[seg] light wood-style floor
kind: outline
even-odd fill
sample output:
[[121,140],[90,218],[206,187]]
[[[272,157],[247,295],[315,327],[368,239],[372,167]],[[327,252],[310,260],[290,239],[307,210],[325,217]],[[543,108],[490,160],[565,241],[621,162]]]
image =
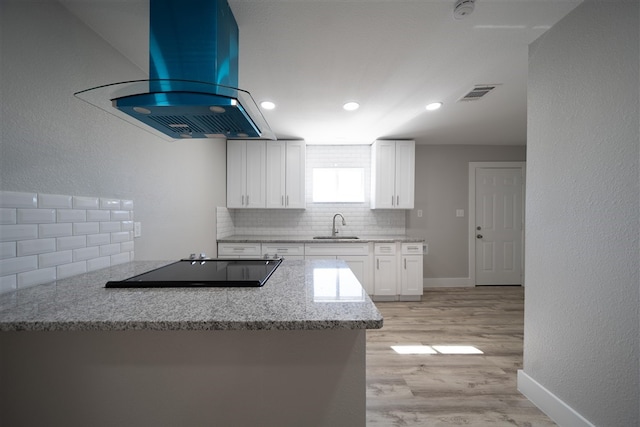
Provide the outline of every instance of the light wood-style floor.
[[[384,328],[367,331],[367,426],[502,426],[556,426],[551,420],[517,391],[516,377],[518,369],[522,368],[523,336],[524,287],[442,288],[425,291],[421,302],[376,302],[384,317]],[[474,346],[485,354],[457,355],[433,354],[404,355],[394,352],[391,345],[461,345]]]

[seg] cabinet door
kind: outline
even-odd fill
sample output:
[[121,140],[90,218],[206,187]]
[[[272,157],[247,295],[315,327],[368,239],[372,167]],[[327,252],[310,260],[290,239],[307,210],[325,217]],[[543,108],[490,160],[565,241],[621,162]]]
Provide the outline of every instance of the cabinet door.
[[246,187],[246,142],[242,141],[227,141],[227,208],[241,208],[245,207]]
[[266,208],[285,208],[286,176],[286,170],[285,166],[286,160],[286,143],[283,141],[268,141],[266,144]]
[[401,263],[401,295],[423,295],[423,256],[410,255],[412,256],[403,256]]
[[395,169],[396,165],[395,156],[395,141],[376,141],[372,147],[372,157],[371,204],[371,208],[388,209],[394,208],[395,204]]
[[395,153],[395,209],[414,209],[415,179],[415,141],[397,141]]
[[374,294],[382,296],[397,295],[397,272],[396,268],[397,262],[395,256],[376,256],[375,259],[374,282]]
[[306,146],[304,141],[288,141],[286,144],[286,171],[285,175],[286,179],[285,204],[286,208],[297,209],[303,209],[306,207],[305,194],[305,174],[306,152]]
[[373,294],[373,288],[370,277],[371,269],[370,257],[366,256],[338,256],[339,259],[343,259],[348,265],[362,286],[369,295]]
[[266,205],[266,196],[265,192],[266,188],[265,177],[266,173],[265,169],[266,165],[266,148],[265,141],[248,141],[246,144],[246,194],[245,207],[252,208],[264,208]]

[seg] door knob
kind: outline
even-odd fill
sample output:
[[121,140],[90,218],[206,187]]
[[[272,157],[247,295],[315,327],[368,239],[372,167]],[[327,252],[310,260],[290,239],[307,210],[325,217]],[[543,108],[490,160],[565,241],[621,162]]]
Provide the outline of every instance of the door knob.
[[479,233],[476,237],[479,239],[482,239],[484,237],[480,234]]

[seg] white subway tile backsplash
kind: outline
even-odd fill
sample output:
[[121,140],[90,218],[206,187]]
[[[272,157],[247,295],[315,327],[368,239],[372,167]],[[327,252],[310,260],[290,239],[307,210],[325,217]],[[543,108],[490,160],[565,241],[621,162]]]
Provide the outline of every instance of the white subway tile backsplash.
[[134,243],[132,239],[131,241],[123,242],[122,242],[120,246],[121,246],[120,251],[123,252],[133,252],[134,248]]
[[111,210],[120,209],[121,207],[121,201],[118,199],[101,198],[100,201],[100,209],[106,209]]
[[38,194],[38,207],[41,208],[69,209],[72,208],[72,196],[60,195]]
[[61,265],[57,267],[57,279],[62,279],[80,274],[87,272],[87,266],[86,261],[81,261],[79,262],[73,262],[75,263]]
[[101,256],[113,255],[119,253],[120,251],[120,244],[118,243],[113,243],[115,244],[111,244],[99,246]]
[[29,193],[6,191],[0,191],[0,207],[15,208],[37,208],[37,193]]
[[55,209],[17,209],[17,224],[33,224],[52,223],[56,223],[55,216]]
[[87,210],[87,221],[94,221],[99,222],[106,221],[110,221],[111,217],[110,215],[110,211],[106,210]]
[[58,209],[57,212],[57,223],[78,222],[85,222],[87,219],[87,210],[71,209]]
[[43,238],[57,237],[72,236],[72,223],[57,223],[55,224],[38,224],[39,229],[38,233],[38,237]]
[[109,244],[111,240],[110,234],[106,233],[102,233],[104,234],[98,234],[88,235],[87,238],[87,246],[97,246]]
[[12,258],[13,257],[17,256],[17,242],[13,241],[9,242],[0,242],[0,259]]
[[68,250],[86,247],[86,236],[82,235],[81,236],[77,236],[61,237],[56,239],[57,243],[57,250]]
[[55,266],[73,262],[72,253],[73,252],[70,250],[56,252],[38,255],[39,268]]
[[56,241],[53,237],[49,239],[40,239],[17,241],[17,256],[21,256],[34,255],[45,253],[54,252],[56,251]]
[[83,260],[87,260],[100,257],[100,252],[98,246],[89,247],[77,249],[73,250],[73,260],[74,262]]
[[86,235],[95,234],[99,233],[99,222],[80,222],[78,223],[74,223],[72,228],[73,230],[73,235]]
[[104,257],[94,258],[90,260],[87,260],[87,271],[94,271],[100,269],[109,267],[111,264],[111,258],[110,256],[106,256]]
[[121,223],[116,221],[111,221],[113,222],[101,222],[100,225],[100,232],[103,233],[108,233],[117,232],[121,231]]
[[113,265],[122,264],[130,261],[130,254],[127,252],[123,252],[125,253],[121,253],[114,255],[111,256],[111,264]]
[[4,276],[34,270],[38,268],[38,256],[26,256],[24,257],[19,257],[11,258],[0,260],[0,276]]
[[85,197],[73,196],[73,208],[78,209],[100,209],[99,198],[95,197]]
[[130,215],[130,211],[118,210],[109,211],[111,212],[111,221],[127,221],[131,220]]
[[21,273],[17,275],[17,284],[18,288],[23,288],[36,285],[56,281],[56,267],[50,267]]
[[134,255],[133,226],[133,201],[107,198],[0,191],[0,292],[6,292],[55,280],[133,260]]
[[0,208],[0,224],[16,224],[17,222],[17,209],[13,208]]
[[17,275],[13,275],[4,276],[0,277],[0,293],[6,292],[10,292],[16,290],[17,284]]
[[0,241],[17,241],[21,240],[34,239],[38,237],[38,224],[26,224],[6,225],[2,224],[0,227]]
[[125,232],[121,232],[111,233],[111,243],[119,243],[128,241],[132,240],[132,233],[127,231]]

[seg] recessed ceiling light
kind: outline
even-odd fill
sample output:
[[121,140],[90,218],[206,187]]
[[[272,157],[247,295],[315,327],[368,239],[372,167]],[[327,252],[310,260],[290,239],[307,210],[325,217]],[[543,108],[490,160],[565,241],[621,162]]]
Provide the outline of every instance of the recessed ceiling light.
[[443,103],[441,102],[433,102],[435,103],[431,103],[426,106],[426,110],[431,111],[437,110],[442,107]]
[[261,103],[261,107],[267,110],[272,110],[276,107],[275,103],[274,103],[270,101],[264,101],[262,102]]
[[353,111],[358,109],[360,105],[356,102],[348,102],[343,105],[343,108],[348,111]]

